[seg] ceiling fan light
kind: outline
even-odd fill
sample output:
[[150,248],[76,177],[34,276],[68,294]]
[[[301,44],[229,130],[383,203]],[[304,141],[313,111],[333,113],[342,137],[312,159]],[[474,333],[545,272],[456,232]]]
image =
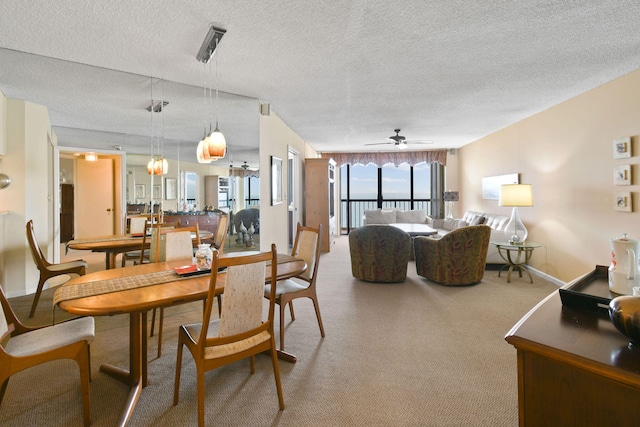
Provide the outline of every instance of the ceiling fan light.
[[397,144],[398,149],[403,150],[407,149],[408,147],[406,143],[405,142],[401,142]]

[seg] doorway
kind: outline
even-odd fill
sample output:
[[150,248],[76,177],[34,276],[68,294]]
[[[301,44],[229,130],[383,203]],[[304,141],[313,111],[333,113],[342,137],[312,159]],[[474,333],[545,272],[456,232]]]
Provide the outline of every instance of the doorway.
[[[124,199],[123,186],[126,162],[125,153],[120,151],[101,151],[64,147],[55,147],[53,158],[53,172],[56,191],[53,191],[54,262],[60,262],[61,247],[62,195],[62,184],[73,186],[74,199],[73,220],[74,238],[87,237],[109,234],[121,234],[124,229]],[[97,154],[99,158],[98,162],[89,162],[84,159],[84,155],[89,152]],[[95,220],[96,216],[88,211],[93,206],[102,215],[100,221]]]
[[300,213],[300,201],[302,197],[300,183],[302,183],[300,157],[298,152],[290,146],[288,146],[288,159],[287,163],[288,177],[288,231],[288,243],[290,248],[292,248],[296,233],[297,222],[301,222]]

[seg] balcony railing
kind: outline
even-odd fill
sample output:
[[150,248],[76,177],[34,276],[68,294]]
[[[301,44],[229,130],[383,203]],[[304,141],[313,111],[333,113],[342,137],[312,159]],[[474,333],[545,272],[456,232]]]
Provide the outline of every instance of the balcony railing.
[[[370,210],[377,209],[377,199],[364,199],[352,200],[341,199],[341,211],[340,225],[342,233],[348,233],[348,230],[362,226],[364,217],[364,210]],[[411,200],[405,199],[385,199],[382,204],[383,209],[389,208],[394,208],[402,210],[411,210]],[[413,210],[425,210],[428,216],[430,214],[430,199],[413,199]]]

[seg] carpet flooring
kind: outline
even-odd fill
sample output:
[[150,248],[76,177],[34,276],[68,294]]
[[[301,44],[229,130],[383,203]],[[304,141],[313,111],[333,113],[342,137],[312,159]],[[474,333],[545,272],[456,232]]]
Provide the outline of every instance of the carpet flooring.
[[[337,238],[330,252],[321,256],[318,284],[319,300],[326,336],[322,339],[310,300],[295,300],[296,320],[291,323],[287,309],[285,349],[298,357],[297,363],[280,362],[286,410],[279,411],[271,363],[267,356],[257,356],[255,375],[250,374],[248,360],[207,373],[205,389],[207,425],[242,426],[518,426],[516,352],[503,338],[510,328],[537,303],[558,287],[535,275],[533,285],[525,278],[514,277],[509,285],[496,271],[487,270],[482,283],[467,287],[444,287],[416,276],[415,264],[410,261],[407,280],[398,284],[367,283],[352,278],[347,236]],[[165,311],[163,355],[155,358],[157,339],[149,339],[149,385],[143,391],[130,422],[131,426],[162,426],[193,425],[197,424],[195,368],[189,352],[184,355],[179,405],[172,406],[178,325],[201,319],[202,304],[198,302],[170,308]],[[78,369],[72,361],[54,362],[16,374],[11,378],[0,412],[0,426],[82,426],[81,402]],[[126,386],[99,372],[99,366],[104,363],[128,367],[128,316],[96,317],[97,336],[91,348],[92,377],[91,392],[93,426],[112,426],[116,424],[128,393]],[[30,324],[51,322],[51,289],[43,294],[36,317]],[[26,319],[32,296],[13,298],[12,303],[21,318]],[[104,255],[96,257],[89,271],[104,267]],[[56,321],[66,316],[57,310]],[[93,254],[75,253],[85,258]]]

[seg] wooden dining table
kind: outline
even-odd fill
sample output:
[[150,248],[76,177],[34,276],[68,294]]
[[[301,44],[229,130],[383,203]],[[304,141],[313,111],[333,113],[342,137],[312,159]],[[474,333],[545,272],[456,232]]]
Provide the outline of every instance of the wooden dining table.
[[[147,312],[155,308],[164,307],[205,299],[209,290],[210,274],[195,275],[186,277],[178,275],[173,269],[185,265],[185,260],[151,263],[101,271],[74,278],[57,289],[54,295],[54,305],[72,314],[84,316],[101,316],[121,314],[129,314],[130,361],[128,370],[103,363],[99,370],[130,386],[130,392],[118,425],[125,426],[130,419],[143,388],[147,386]],[[277,280],[282,280],[299,275],[307,268],[306,261],[278,253]],[[220,272],[216,282],[216,294],[223,293],[226,280],[226,273]],[[278,350],[278,358],[291,362],[296,362],[295,356]],[[240,256],[248,252],[222,254],[221,257]],[[271,280],[271,269],[268,265],[266,269],[266,282]]]
[[[142,243],[142,235],[121,234],[119,235],[113,235],[99,236],[76,239],[70,241],[66,243],[66,248],[76,250],[89,250],[93,252],[105,252],[105,269],[111,269],[117,267],[116,258],[118,254],[131,251],[140,250]],[[206,230],[199,230],[198,233],[201,241],[213,237],[213,233]],[[145,249],[150,248],[150,237],[147,237],[145,245]],[[195,239],[195,235],[192,235],[193,239]]]

